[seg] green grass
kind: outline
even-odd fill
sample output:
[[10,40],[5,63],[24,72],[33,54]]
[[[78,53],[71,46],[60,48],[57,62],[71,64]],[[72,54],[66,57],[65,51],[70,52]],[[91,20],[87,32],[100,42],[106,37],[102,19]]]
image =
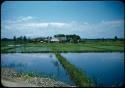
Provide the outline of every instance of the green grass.
[[28,52],[42,52],[46,51],[50,51],[52,50],[46,47],[39,47],[41,46],[37,47],[33,47],[29,46],[31,47],[24,47],[22,50],[23,53]]
[[70,75],[70,76],[78,87],[94,87],[95,85],[93,81],[88,77],[87,77],[85,73],[84,73],[80,70],[76,68],[73,64],[70,63],[63,57],[58,53],[55,53],[55,54],[57,58],[60,62]]
[[[93,41],[89,42],[91,41],[87,41],[84,43],[76,43],[78,44],[70,43],[39,43],[41,42],[29,43],[22,44],[21,43],[22,47],[17,47],[20,48],[21,51],[19,52],[28,53],[32,52],[30,53],[39,52],[37,53],[42,52],[55,52],[53,51],[62,52],[124,52],[124,41]],[[14,42],[12,41],[8,41],[4,42],[6,41],[3,42],[2,40],[1,45],[1,52],[5,53],[8,52],[6,53],[11,52],[16,52],[16,51],[15,47],[11,47],[7,45],[14,45]],[[15,43],[18,44],[20,43]]]

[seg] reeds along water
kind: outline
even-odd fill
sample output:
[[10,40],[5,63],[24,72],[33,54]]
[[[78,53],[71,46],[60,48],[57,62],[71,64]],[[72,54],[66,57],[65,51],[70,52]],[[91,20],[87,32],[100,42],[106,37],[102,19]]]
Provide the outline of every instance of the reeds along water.
[[58,53],[55,53],[55,54],[57,58],[60,62],[62,65],[67,71],[70,75],[71,79],[74,81],[77,86],[82,87],[94,87],[95,85],[93,81],[88,77],[87,76],[87,75],[80,70],[76,68],[73,64],[70,63],[63,57]]

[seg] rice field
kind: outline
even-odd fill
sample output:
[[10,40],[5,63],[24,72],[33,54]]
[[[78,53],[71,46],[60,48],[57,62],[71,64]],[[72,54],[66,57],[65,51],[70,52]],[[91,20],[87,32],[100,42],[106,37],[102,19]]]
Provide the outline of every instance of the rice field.
[[[30,53],[35,52],[33,53],[38,52],[55,52],[53,51],[60,52],[124,52],[124,41],[94,41],[82,43],[42,43],[38,42],[34,43],[25,43],[23,44],[15,43],[11,41],[7,42],[8,41],[4,42],[6,41],[2,42],[1,47],[1,52],[4,53],[19,52],[28,53],[32,52]],[[21,46],[16,46],[16,45],[20,45]]]

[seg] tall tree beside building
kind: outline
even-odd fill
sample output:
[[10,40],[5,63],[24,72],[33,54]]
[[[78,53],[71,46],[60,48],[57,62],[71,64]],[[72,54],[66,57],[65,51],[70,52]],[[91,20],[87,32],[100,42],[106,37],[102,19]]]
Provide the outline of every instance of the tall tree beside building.
[[16,36],[15,37],[14,35],[13,40],[16,41]]
[[118,39],[116,35],[114,38],[116,41]]
[[23,41],[26,41],[27,39],[25,35],[23,38]]
[[81,39],[79,35],[72,34],[74,35],[66,35],[67,41],[69,42],[78,43],[80,40]]

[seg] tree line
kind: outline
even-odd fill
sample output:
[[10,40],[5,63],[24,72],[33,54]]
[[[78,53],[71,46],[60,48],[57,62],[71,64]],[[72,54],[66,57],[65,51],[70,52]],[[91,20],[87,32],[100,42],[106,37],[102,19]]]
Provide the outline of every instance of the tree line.
[[[81,36],[74,34],[66,35],[62,34],[58,34],[53,36],[56,38],[66,37],[65,38],[67,39],[65,40],[60,41],[63,42],[71,42],[76,43],[81,42],[87,40],[91,41],[95,41],[98,40],[96,41],[100,40],[102,41],[109,40],[114,40],[112,41],[121,40],[125,40],[121,38],[119,38],[116,36],[113,37],[115,38],[103,38],[89,39],[85,38],[83,39],[79,37]],[[3,38],[0,40],[7,41],[22,41],[26,42],[26,41],[31,42],[35,41],[33,42],[39,41],[43,41],[47,42],[51,40],[53,38],[51,36],[45,37],[29,38],[31,37],[22,36],[18,37],[15,36],[11,39],[7,38]]]

